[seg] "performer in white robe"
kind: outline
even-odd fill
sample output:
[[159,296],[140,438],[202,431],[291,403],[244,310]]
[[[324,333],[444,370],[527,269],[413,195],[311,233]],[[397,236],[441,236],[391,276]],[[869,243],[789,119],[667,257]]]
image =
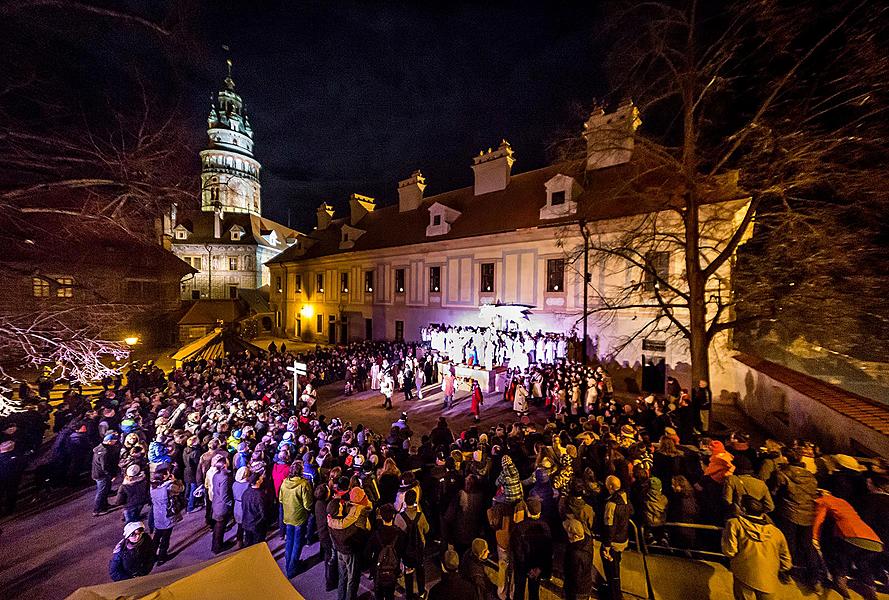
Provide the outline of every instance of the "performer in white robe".
[[544,362],[548,364],[554,364],[556,346],[555,345],[555,341],[551,335],[547,335],[547,337],[544,343]]
[[370,377],[371,381],[370,385],[372,390],[380,390],[380,375],[381,369],[379,365],[375,361],[370,368]]

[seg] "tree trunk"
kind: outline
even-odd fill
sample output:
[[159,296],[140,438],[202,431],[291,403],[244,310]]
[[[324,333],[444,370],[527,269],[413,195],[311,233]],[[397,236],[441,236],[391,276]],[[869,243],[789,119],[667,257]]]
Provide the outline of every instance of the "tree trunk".
[[686,275],[688,283],[689,325],[688,329],[691,364],[692,388],[701,379],[709,381],[709,343],[706,319],[707,309],[705,292],[706,278],[700,266],[699,249],[699,219],[697,201],[694,192],[686,192],[685,243]]

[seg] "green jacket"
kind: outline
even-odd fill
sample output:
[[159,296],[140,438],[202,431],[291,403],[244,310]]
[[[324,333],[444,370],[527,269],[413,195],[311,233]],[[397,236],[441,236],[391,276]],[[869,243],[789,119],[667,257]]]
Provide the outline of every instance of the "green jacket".
[[313,509],[314,500],[313,493],[310,483],[302,477],[284,479],[279,492],[279,500],[283,508],[283,520],[285,524],[298,526],[306,524]]

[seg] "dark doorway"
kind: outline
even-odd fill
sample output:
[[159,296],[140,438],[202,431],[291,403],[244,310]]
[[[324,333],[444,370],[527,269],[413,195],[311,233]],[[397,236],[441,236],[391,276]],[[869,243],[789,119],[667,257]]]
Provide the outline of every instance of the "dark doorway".
[[642,360],[643,367],[642,372],[642,390],[645,392],[651,392],[661,394],[665,394],[665,388],[666,378],[665,374],[666,370],[664,357],[660,356],[647,356],[643,355]]
[[395,341],[399,341],[399,342],[403,341],[404,337],[404,322],[396,319],[395,324]]
[[232,299],[237,299],[238,297],[238,286],[236,285],[229,285],[228,288],[229,294],[229,298]]
[[365,340],[373,340],[373,321],[369,318],[365,318]]
[[340,337],[339,341],[344,344],[348,342],[349,337],[348,330],[348,322],[347,317],[343,316],[340,323]]
[[267,332],[272,330],[272,321],[271,317],[265,316],[264,315],[261,320],[263,331]]
[[296,337],[301,338],[302,334],[301,327],[301,321],[298,317],[296,320]]
[[335,316],[331,315],[330,314],[328,324],[328,343],[332,344],[336,344],[336,325]]

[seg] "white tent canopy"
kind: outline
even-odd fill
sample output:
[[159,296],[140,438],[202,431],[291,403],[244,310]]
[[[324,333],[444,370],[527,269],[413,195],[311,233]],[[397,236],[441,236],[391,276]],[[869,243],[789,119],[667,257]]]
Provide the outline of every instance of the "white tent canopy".
[[277,600],[305,600],[285,577],[266,544],[262,543],[251,546],[220,558],[168,571],[156,573],[134,579],[81,588],[68,596],[66,600],[193,600],[197,598],[212,598],[216,600],[265,600],[273,598]]

